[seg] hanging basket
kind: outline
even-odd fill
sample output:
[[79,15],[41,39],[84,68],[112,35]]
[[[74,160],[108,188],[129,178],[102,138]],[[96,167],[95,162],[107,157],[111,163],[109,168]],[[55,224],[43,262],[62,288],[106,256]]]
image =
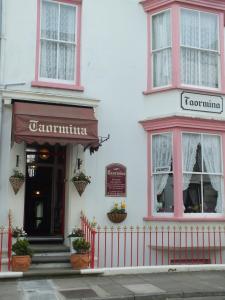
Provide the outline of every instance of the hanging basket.
[[11,184],[15,194],[17,194],[24,182],[25,181],[24,178],[17,177],[13,176],[12,175],[9,179],[9,180]]
[[126,218],[127,217],[127,213],[109,213],[111,212],[107,213],[107,215],[110,221],[114,223],[119,223],[123,222]]
[[77,190],[80,196],[81,196],[85,189],[88,183],[87,181],[73,181],[73,183]]

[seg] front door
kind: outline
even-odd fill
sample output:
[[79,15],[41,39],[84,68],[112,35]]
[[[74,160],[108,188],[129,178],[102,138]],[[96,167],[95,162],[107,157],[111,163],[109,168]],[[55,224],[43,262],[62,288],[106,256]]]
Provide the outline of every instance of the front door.
[[37,235],[46,236],[63,235],[64,219],[64,190],[65,154],[66,152],[64,147],[57,145],[55,146],[27,146],[26,153],[26,179],[25,202],[25,212],[24,227],[26,232],[31,236]]

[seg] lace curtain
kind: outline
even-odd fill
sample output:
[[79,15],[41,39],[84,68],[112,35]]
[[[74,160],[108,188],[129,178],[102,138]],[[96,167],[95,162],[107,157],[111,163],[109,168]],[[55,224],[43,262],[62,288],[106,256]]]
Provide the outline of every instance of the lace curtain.
[[154,87],[160,86],[164,86],[170,84],[171,80],[171,41],[170,18],[170,13],[171,12],[167,11],[153,16],[152,21],[152,39],[153,61],[153,83]]
[[181,74],[182,82],[186,84],[211,87],[217,88],[218,86],[218,19],[216,15],[183,9],[181,11]]
[[[208,135],[204,135],[203,138],[203,156],[206,170],[204,171],[208,173],[220,174],[221,172],[221,150],[220,137],[218,136]],[[222,211],[222,205],[221,184],[221,177],[220,175],[216,175],[208,174],[212,185],[215,191],[216,190],[218,194],[217,200],[216,211],[216,212],[221,213]]]
[[[183,171],[186,172],[193,172],[193,170],[196,160],[196,154],[197,148],[199,143],[201,143],[201,136],[198,134],[183,134],[182,139],[183,159]],[[185,174],[184,172],[183,177],[183,190],[186,190],[188,187],[189,186],[192,175],[193,174]]]
[[153,173],[163,172],[167,172],[168,173],[158,174],[154,174],[154,208],[156,212],[157,202],[157,195],[161,194],[163,191],[167,183],[168,177],[171,170],[172,154],[172,138],[171,134],[161,134],[157,135],[153,135],[152,149],[152,157]]
[[71,81],[74,80],[75,50],[75,18],[76,14],[75,7],[61,4],[42,1],[41,30],[41,55],[40,76],[46,78],[58,79]]

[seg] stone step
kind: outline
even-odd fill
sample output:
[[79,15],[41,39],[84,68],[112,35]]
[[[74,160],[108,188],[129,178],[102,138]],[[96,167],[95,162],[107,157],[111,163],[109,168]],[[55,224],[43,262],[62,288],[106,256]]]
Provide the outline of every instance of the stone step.
[[38,243],[48,243],[46,244],[55,243],[63,243],[64,239],[62,236],[28,236],[27,238],[29,242],[33,244]]
[[75,270],[71,268],[71,265],[70,267],[62,268],[63,267],[55,268],[47,268],[49,269],[43,268],[31,268],[26,272],[23,273],[23,277],[32,277],[30,278],[39,277],[37,278],[44,277],[49,277],[62,276],[60,277],[73,276],[80,275],[80,270]]
[[31,248],[34,252],[35,253],[48,253],[65,252],[70,252],[70,248],[62,244],[57,244],[59,243],[53,244],[42,244],[38,243],[40,244],[31,244]]
[[66,263],[70,261],[70,255],[66,255],[62,256],[63,255],[57,256],[58,255],[46,256],[35,256],[35,254],[32,258],[32,263],[38,264],[39,263],[43,263],[41,264],[46,263],[46,264],[49,263],[63,263],[67,262]]
[[30,266],[30,270],[43,269],[63,269],[67,268],[71,269],[71,265],[69,261],[67,262],[58,262],[46,263],[48,262],[42,263],[33,263],[33,260]]

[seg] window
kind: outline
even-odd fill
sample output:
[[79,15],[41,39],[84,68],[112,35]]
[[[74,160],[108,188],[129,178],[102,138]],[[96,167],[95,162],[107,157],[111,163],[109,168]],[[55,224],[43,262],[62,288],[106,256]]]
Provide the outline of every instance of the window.
[[183,84],[214,88],[218,88],[219,81],[218,78],[219,49],[218,30],[218,15],[186,9],[181,9],[181,59],[181,80]]
[[222,181],[221,158],[221,145],[220,136],[207,134],[183,133],[182,138],[183,172],[183,191],[184,213],[222,213],[222,204],[221,185]]
[[148,196],[148,215],[147,220],[194,220],[201,221],[207,217],[207,220],[225,220],[224,170],[225,166],[225,162],[223,157],[225,141],[225,121],[200,119],[177,116],[141,121],[142,126],[147,131],[149,143],[148,150],[149,155],[148,160]]
[[40,78],[54,79],[64,81],[62,80],[73,82],[75,74],[75,49],[76,45],[75,40],[75,29],[76,11],[76,7],[62,3],[44,0],[42,1],[41,16],[41,34],[40,38],[41,40],[40,63]]
[[154,212],[157,213],[173,212],[173,182],[172,159],[172,135],[169,133],[163,133],[161,134],[157,134],[152,136],[152,168],[153,180],[154,202]]
[[165,86],[171,84],[171,39],[170,16],[170,11],[168,10],[162,13],[152,16],[152,46],[153,68],[153,73],[154,87]]
[[45,87],[66,89],[83,91],[83,88],[80,84],[80,54],[81,32],[81,8],[82,0],[37,0],[37,41],[36,54],[35,75],[35,79],[32,83],[32,86],[39,87]]
[[225,2],[220,0],[203,0],[199,1],[193,0],[186,1],[178,0],[168,0],[162,1],[142,0],[141,3],[147,15],[147,37],[148,45],[147,68],[147,90],[143,93],[147,94],[169,89],[179,89],[208,91],[225,93],[225,83],[224,30]]

